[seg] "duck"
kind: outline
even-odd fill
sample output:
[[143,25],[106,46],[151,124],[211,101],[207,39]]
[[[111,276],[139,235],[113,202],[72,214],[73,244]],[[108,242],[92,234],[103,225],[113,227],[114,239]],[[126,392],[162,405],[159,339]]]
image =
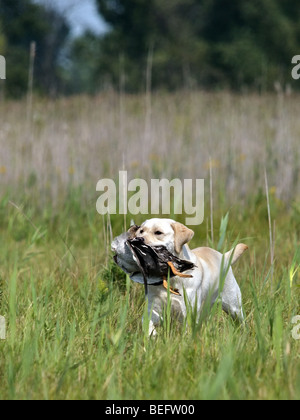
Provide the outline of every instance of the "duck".
[[144,281],[147,295],[147,277],[152,276],[161,277],[163,286],[167,290],[171,293],[180,296],[179,290],[168,286],[168,277],[173,277],[178,276],[182,278],[192,278],[192,274],[184,274],[185,271],[194,269],[195,264],[188,260],[181,259],[173,254],[163,245],[159,245],[151,246],[144,243],[144,238],[132,237],[126,241],[133,255],[133,256],[139,267],[144,277]]

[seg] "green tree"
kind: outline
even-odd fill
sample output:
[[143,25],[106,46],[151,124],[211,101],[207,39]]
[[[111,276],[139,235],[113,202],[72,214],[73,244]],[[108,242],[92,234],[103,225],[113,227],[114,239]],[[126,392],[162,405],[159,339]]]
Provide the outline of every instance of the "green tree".
[[213,0],[205,10],[206,22],[203,31],[204,36],[211,45],[211,60],[233,88],[236,83],[250,85],[258,84],[270,88],[277,79],[283,83],[290,79],[289,68],[290,60],[299,46],[296,35],[296,26],[300,24],[297,15],[288,15],[281,0],[254,0],[242,2],[237,0]]
[[113,83],[117,84],[122,73],[126,76],[125,88],[136,89],[144,86],[148,55],[153,49],[153,86],[176,88],[186,84],[208,86],[227,86],[236,89],[246,86],[253,86],[259,88],[271,88],[276,81],[292,83],[290,72],[291,57],[300,50],[300,11],[292,0],[170,0],[166,1],[154,0],[97,0],[100,12],[112,29],[99,43],[99,59],[98,72],[99,78],[109,74]]
[[6,46],[6,39],[4,34],[3,31],[2,27],[3,25],[1,21],[1,18],[0,20],[0,55],[1,55],[5,54]]
[[30,45],[32,41],[36,41],[35,85],[39,90],[48,93],[54,90],[59,81],[58,72],[58,61],[60,52],[68,35],[69,30],[64,19],[56,12],[33,3],[29,0],[1,0],[0,5],[0,14],[2,25],[2,36],[6,41],[6,49],[5,53],[7,64],[7,78],[5,88],[8,94],[16,97],[25,94],[27,87]]
[[105,74],[110,75],[113,83],[118,83],[120,78],[124,78],[126,88],[132,91],[144,87],[149,53],[153,52],[153,84],[175,88],[181,85],[191,77],[195,66],[199,71],[199,63],[205,59],[206,46],[202,39],[196,35],[196,23],[201,11],[199,4],[193,0],[176,0],[165,2],[157,0],[98,0],[99,10],[112,29],[103,39],[100,45],[99,68],[99,75]]
[[72,44],[69,51],[70,65],[64,70],[65,90],[67,94],[77,94],[82,92],[86,92],[93,95],[97,90],[97,86],[96,71],[98,64],[97,54],[95,57],[95,52],[99,51],[99,38],[90,32],[87,32],[80,37],[73,40]]

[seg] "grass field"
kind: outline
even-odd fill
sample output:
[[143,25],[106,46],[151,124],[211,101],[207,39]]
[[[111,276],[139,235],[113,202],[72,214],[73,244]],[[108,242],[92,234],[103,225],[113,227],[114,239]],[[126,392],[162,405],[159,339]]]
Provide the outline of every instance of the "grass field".
[[[7,340],[0,340],[0,399],[296,399],[300,399],[300,341],[292,337],[293,317],[300,314],[299,300],[300,216],[299,96],[269,95],[264,96],[181,92],[173,95],[162,94],[149,97],[108,94],[94,98],[81,97],[54,101],[35,99],[32,114],[26,110],[26,102],[0,102],[0,233],[0,314],[7,319]],[[149,340],[141,322],[145,307],[143,287],[130,282],[112,262],[109,245],[111,237],[124,231],[124,216],[101,217],[96,211],[96,183],[102,177],[116,179],[121,169],[127,169],[131,177],[154,178],[206,178],[205,222],[194,229],[196,233],[190,246],[211,245],[216,247],[219,241],[221,220],[229,210],[229,220],[224,249],[229,250],[237,237],[250,247],[234,270],[243,294],[246,323],[245,328],[236,324],[216,305],[195,324],[192,312],[183,325],[166,318],[155,340]],[[268,175],[272,243],[271,247],[264,172]],[[210,166],[213,174],[213,236],[210,218]],[[137,215],[136,222],[142,222],[147,216]],[[275,259],[271,265],[271,248]]]

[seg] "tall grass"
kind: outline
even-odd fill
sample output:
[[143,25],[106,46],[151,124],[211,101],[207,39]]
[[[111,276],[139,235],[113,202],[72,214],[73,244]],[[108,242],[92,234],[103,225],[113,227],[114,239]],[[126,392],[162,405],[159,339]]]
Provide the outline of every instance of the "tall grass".
[[214,179],[214,205],[218,206],[218,199],[240,200],[245,204],[248,196],[260,189],[264,189],[264,170],[267,169],[269,185],[277,198],[287,203],[299,196],[299,150],[298,143],[300,128],[297,107],[299,95],[286,96],[278,95],[249,95],[239,96],[227,93],[210,94],[202,92],[193,93],[183,92],[171,95],[151,94],[147,91],[146,96],[130,96],[107,93],[94,98],[82,97],[52,101],[35,98],[32,105],[32,124],[29,136],[26,127],[26,102],[0,102],[0,186],[10,188],[17,196],[20,191],[34,197],[43,205],[47,202],[56,203],[64,201],[68,195],[69,187],[83,187],[83,197],[94,200],[95,185],[100,178],[107,177],[116,179],[119,170],[126,169],[129,173],[129,178],[140,176],[147,180],[151,178],[208,178],[211,167]]
[[[122,142],[120,136],[120,97],[110,94],[93,98],[63,99],[53,102],[34,99],[32,137],[26,137],[24,103],[1,103],[0,150],[0,232],[3,239],[0,243],[0,314],[6,318],[7,338],[0,342],[0,399],[220,399],[300,399],[300,342],[291,336],[293,316],[299,315],[299,230],[300,222],[298,136],[300,128],[296,110],[297,97],[257,96],[236,96],[228,94],[184,93],[173,95],[154,95],[151,99],[151,130],[145,144],[145,98],[122,96]],[[213,176],[213,218],[210,224],[209,181],[206,196],[206,223],[196,227],[192,246],[209,245],[222,250],[230,250],[237,237],[251,248],[234,269],[242,291],[246,323],[242,327],[224,313],[218,303],[211,309],[205,306],[199,321],[192,307],[188,311],[187,321],[180,323],[172,318],[170,305],[155,340],[147,339],[147,317],[143,286],[131,283],[112,261],[109,246],[111,237],[123,231],[131,218],[115,215],[108,219],[95,213],[96,183],[100,177],[113,177],[124,166],[134,177],[209,177],[210,168]],[[271,246],[269,238],[268,207],[272,220],[276,220],[276,235]],[[264,176],[267,167],[269,206],[266,199]],[[270,265],[270,251],[275,244],[276,252]],[[146,217],[139,215],[134,220],[139,223]]]
[[[86,399],[95,398],[127,399],[252,398],[258,399],[286,398],[297,399],[300,395],[299,358],[300,343],[291,337],[292,318],[299,313],[299,283],[295,274],[292,284],[290,273],[295,271],[295,254],[289,254],[292,241],[297,250],[295,227],[290,223],[287,231],[280,226],[281,248],[274,272],[274,288],[270,284],[270,268],[268,254],[268,226],[267,217],[263,221],[254,215],[242,216],[241,225],[232,221],[240,216],[237,212],[231,211],[224,246],[228,249],[233,237],[246,235],[252,252],[241,260],[235,271],[243,293],[246,327],[239,326],[221,311],[220,305],[216,304],[211,311],[204,307],[200,322],[196,323],[196,315],[190,307],[187,322],[182,324],[172,319],[168,307],[165,319],[155,340],[146,339],[146,328],[141,322],[145,307],[143,287],[130,282],[107,257],[101,234],[107,227],[93,211],[77,208],[63,210],[54,221],[42,216],[34,216],[33,221],[40,235],[18,210],[2,201],[1,229],[7,240],[1,242],[1,288],[0,313],[7,318],[7,339],[0,342],[0,398]],[[113,217],[112,228],[116,234],[123,229],[123,221]],[[192,245],[198,245],[205,236],[200,231]]]

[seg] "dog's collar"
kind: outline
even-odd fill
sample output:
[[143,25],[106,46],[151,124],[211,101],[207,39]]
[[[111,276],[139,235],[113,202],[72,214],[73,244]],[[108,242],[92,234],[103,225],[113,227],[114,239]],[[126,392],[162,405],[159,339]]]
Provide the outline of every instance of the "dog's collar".
[[159,286],[163,284],[163,283],[162,279],[161,281],[154,283],[148,283],[148,285],[153,286]]

